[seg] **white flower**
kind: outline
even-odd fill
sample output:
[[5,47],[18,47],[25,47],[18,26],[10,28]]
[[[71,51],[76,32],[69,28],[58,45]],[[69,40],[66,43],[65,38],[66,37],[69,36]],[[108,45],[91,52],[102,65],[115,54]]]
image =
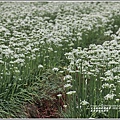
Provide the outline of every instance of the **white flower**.
[[68,105],[63,105],[64,108],[68,107],[66,106]]
[[18,63],[24,63],[25,60],[23,59],[19,59],[19,58],[13,62]]
[[70,91],[65,94],[69,95],[74,94],[77,92],[75,91]]
[[65,83],[64,88],[72,87],[72,85],[70,84],[66,84]]
[[50,48],[49,46],[48,50],[49,52],[53,51],[53,48]]
[[67,75],[62,79],[65,80],[72,80],[72,76],[71,75]]
[[5,62],[1,60],[0,59],[0,63],[4,64],[3,63]]
[[56,72],[60,69],[56,68],[51,69],[55,72]]
[[63,73],[65,71],[60,71],[58,72]]
[[71,83],[71,80],[67,80],[67,83]]
[[116,94],[108,94],[103,98],[106,100],[112,100],[115,95]]
[[15,73],[20,73],[20,71],[19,70],[15,70]]
[[114,84],[110,84],[110,88],[115,88],[115,85]]
[[0,32],[7,31],[7,29],[5,27],[1,26],[0,27]]
[[40,64],[39,66],[38,64],[38,68],[43,68],[43,65]]
[[77,71],[69,70],[70,73],[75,73]]
[[113,75],[113,74],[109,69],[106,73],[105,71],[105,76],[109,76]]
[[107,36],[110,36],[111,32],[112,33],[114,32],[110,30],[108,32],[107,30],[104,34]]
[[120,100],[120,99],[116,99],[116,102],[119,102]]
[[102,88],[110,88],[110,84],[106,83],[105,82],[102,86]]
[[81,104],[80,106],[76,106],[76,108],[81,108]]
[[56,95],[59,97],[60,97],[63,95],[61,94]]
[[81,102],[82,105],[85,105],[90,104],[88,102],[84,100],[84,101]]
[[107,64],[110,65],[118,65],[119,63],[114,61],[114,60],[111,61]]

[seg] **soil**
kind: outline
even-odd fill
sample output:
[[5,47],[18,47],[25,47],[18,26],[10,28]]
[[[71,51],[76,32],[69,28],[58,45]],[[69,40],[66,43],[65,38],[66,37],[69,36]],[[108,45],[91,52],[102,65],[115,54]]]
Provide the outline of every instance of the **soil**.
[[43,99],[40,101],[36,101],[36,103],[32,104],[27,104],[25,107],[25,111],[28,118],[61,118],[62,116],[60,114],[59,109],[60,109],[64,110],[63,105],[64,105],[63,100],[65,101],[65,95],[61,95],[63,96],[61,98],[57,97],[57,94],[54,94],[50,97],[54,98],[51,100]]

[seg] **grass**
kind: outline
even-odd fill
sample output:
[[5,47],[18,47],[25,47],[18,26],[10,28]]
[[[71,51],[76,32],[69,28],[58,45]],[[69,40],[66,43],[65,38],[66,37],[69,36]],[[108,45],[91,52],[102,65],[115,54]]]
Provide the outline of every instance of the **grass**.
[[[120,25],[119,21],[120,17],[119,12],[120,5],[119,2],[84,2],[80,3],[74,2],[75,3],[47,2],[30,2],[26,3],[20,2],[1,2],[0,5],[1,6],[0,10],[1,14],[0,21],[0,80],[0,98],[1,102],[0,107],[0,118],[28,117],[23,107],[25,105],[29,103],[32,104],[43,99],[53,100],[52,94],[66,93],[66,99],[68,100],[63,103],[68,106],[62,110],[60,107],[60,113],[61,117],[73,118],[106,117],[112,117],[119,118],[119,110],[115,113],[111,110],[104,112],[90,112],[90,105],[114,105],[119,103],[119,92],[119,69],[120,65],[119,58],[119,48],[120,50],[119,41],[119,31]],[[114,9],[110,9],[112,5]]]

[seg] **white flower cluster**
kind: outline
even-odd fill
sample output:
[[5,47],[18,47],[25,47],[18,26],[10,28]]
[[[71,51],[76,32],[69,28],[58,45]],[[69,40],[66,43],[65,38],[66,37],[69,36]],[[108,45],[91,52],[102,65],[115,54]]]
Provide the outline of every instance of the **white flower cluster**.
[[51,69],[55,72],[56,72],[60,69],[56,68]]
[[81,105],[85,106],[83,105],[88,105],[90,103],[88,102],[84,100],[84,101],[81,102]]
[[[53,43],[57,46],[61,47],[63,46],[62,42],[68,43],[68,46],[72,48],[74,41],[78,40],[82,40],[82,34],[84,31],[86,35],[90,30],[95,30],[94,26],[96,26],[96,30],[100,28],[101,27],[106,26],[107,22],[112,22],[111,18],[115,15],[119,15],[120,6],[117,2],[113,3],[109,3],[107,4],[100,2],[96,8],[96,3],[84,2],[79,3],[75,2],[69,3],[71,2],[49,2],[49,3],[44,5],[43,6],[41,2],[36,3],[32,2],[20,2],[18,3],[14,2],[10,3],[8,2],[1,5],[0,10],[1,11],[0,18],[0,49],[2,57],[1,63],[3,63],[5,59],[10,59],[10,63],[17,63],[23,65],[25,64],[25,59],[27,58],[31,60],[35,60],[37,56],[43,56],[38,54],[44,54],[41,50],[41,45]],[[49,47],[47,51],[53,51],[53,47]],[[23,59],[20,62],[19,59]]]
[[115,94],[108,94],[104,97],[105,99],[106,100],[110,100],[114,98]]
[[[100,2],[99,4],[88,2],[49,2],[43,5],[41,2],[10,2],[6,2],[0,6],[0,73],[0,77],[3,81],[11,79],[12,77],[7,78],[15,72],[16,77],[20,76],[19,80],[28,74],[30,74],[30,71],[37,68],[43,68],[46,64],[50,64],[54,57],[57,62],[58,57],[70,49],[73,52],[65,53],[66,57],[70,60],[70,64],[68,70],[73,73],[81,71],[85,75],[85,79],[89,79],[91,75],[95,77],[101,72],[101,81],[106,82],[106,86],[103,82],[103,88],[106,88],[107,82],[115,81],[119,83],[120,74],[120,45],[118,41],[120,38],[120,28],[116,33],[116,35],[112,34],[112,31],[110,31],[113,27],[117,28],[119,27],[110,25],[115,22],[113,18],[120,15],[120,6],[119,2],[107,2],[109,3]],[[103,45],[99,45],[91,44],[88,49],[87,47],[82,50],[81,46],[76,49],[73,49],[74,44],[78,44],[79,42],[83,42],[83,36],[87,36],[92,31],[93,33],[97,31],[97,33],[102,32],[102,30],[105,31],[105,35],[111,35],[115,40],[104,42]],[[72,76],[66,75],[63,80],[68,81],[64,87],[71,87]],[[55,72],[59,71],[58,67],[51,69]],[[72,94],[76,93],[76,91],[70,91],[66,94]],[[107,26],[107,30],[103,29]],[[111,86],[113,90],[116,88]]]
[[[85,48],[82,50],[83,49],[79,47],[76,49],[74,49],[70,52],[65,54],[67,59],[71,62],[70,63],[68,67],[69,72],[74,70],[75,74],[79,73],[83,75],[86,82],[86,80],[93,81],[97,81],[99,82],[95,84],[100,84],[99,91],[102,91],[102,99],[109,100],[113,100],[114,98],[114,96],[119,97],[118,92],[120,92],[119,86],[120,74],[120,45],[119,40],[114,40],[110,41],[106,41],[101,45],[90,44],[89,48]],[[90,83],[86,83],[86,88],[89,84]]]
[[65,94],[70,95],[77,93],[76,92],[76,91],[70,91]]

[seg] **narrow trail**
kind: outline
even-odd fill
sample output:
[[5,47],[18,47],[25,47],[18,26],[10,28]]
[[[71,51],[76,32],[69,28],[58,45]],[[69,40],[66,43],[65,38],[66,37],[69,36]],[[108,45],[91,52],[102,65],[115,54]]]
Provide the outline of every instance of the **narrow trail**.
[[26,111],[25,111],[28,118],[61,118],[61,116],[59,112],[59,110],[61,107],[63,111],[64,110],[64,106],[63,108],[64,103],[63,100],[65,100],[65,96],[63,95],[64,96],[60,98],[56,96],[58,95],[57,94],[53,94],[53,96],[52,94],[53,100],[49,100],[43,99],[40,101],[36,101],[36,104],[27,104],[26,107]]

